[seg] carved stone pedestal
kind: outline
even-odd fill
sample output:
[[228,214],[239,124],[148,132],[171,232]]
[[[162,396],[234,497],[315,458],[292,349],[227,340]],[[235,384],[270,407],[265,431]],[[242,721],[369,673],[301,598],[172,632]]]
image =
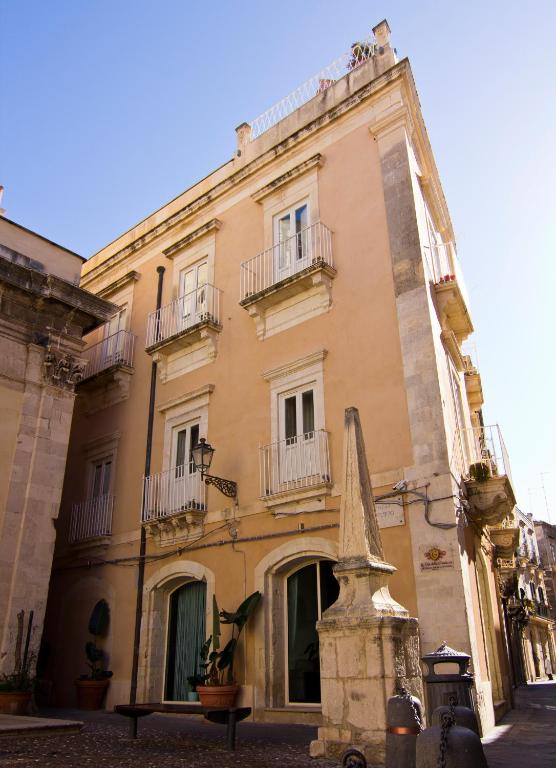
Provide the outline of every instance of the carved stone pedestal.
[[390,596],[387,581],[395,568],[384,560],[360,424],[357,409],[346,409],[344,452],[344,487],[340,515],[340,558],[334,572],[340,584],[339,599],[323,615],[317,626],[319,635],[323,724],[310,748],[311,756],[338,759],[351,747],[362,753],[371,767],[384,765],[385,757],[387,701],[395,692],[397,686],[403,685],[422,701],[422,687],[417,620],[409,617],[408,612]]

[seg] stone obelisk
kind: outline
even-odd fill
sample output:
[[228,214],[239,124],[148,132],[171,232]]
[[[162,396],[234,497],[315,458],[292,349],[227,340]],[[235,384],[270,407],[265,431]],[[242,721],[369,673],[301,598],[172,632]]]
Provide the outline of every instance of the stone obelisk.
[[409,617],[408,612],[390,596],[387,579],[397,569],[385,562],[358,411],[355,407],[345,410],[343,466],[343,492],[340,510],[340,532],[339,561],[334,571],[340,585],[339,598],[323,615],[317,626],[320,647],[321,689],[323,724],[318,733],[318,739],[311,743],[311,756],[340,759],[345,750],[353,748],[364,754],[369,766],[384,766],[386,733],[386,704],[398,685],[403,685],[422,700],[422,690],[417,619]]

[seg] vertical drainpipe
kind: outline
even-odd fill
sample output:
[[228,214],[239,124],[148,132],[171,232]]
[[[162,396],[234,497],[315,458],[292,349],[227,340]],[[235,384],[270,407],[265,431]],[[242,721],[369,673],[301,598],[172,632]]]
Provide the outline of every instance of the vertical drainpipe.
[[[129,704],[136,704],[141,627],[145,565],[146,543],[146,527],[141,523],[140,536],[140,545],[138,570],[134,638],[130,693]],[[157,374],[157,363],[153,361],[151,365],[151,376],[148,417],[144,477],[151,475],[151,464],[152,442]],[[157,312],[161,308],[163,277],[165,270],[163,266],[157,267],[158,279],[156,307]]]

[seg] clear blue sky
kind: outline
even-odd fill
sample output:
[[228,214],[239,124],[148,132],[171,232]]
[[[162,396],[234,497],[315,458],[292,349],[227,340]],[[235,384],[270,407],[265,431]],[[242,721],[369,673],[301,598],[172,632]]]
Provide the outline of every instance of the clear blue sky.
[[6,188],[3,202],[8,217],[87,257],[233,155],[236,125],[255,117],[371,31],[373,25],[387,16],[400,57],[409,56],[458,240],[458,248],[470,294],[476,345],[486,401],[486,422],[500,422],[510,455],[520,507],[546,517],[539,473],[543,472],[552,518],[556,523],[555,333],[551,326],[554,310],[556,223],[555,186],[556,135],[555,2],[465,2],[338,0],[194,2],[183,0],[4,0],[0,9],[0,181]]

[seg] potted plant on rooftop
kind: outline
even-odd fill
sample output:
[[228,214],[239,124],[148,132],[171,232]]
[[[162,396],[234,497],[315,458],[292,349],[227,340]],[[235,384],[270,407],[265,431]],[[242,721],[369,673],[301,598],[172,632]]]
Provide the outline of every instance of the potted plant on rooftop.
[[30,644],[33,628],[33,613],[32,609],[29,613],[25,643],[23,643],[25,611],[21,610],[17,615],[17,630],[14,651],[14,672],[0,676],[0,714],[23,715],[28,714],[35,682],[32,672],[36,658],[36,654],[30,650]]
[[104,668],[106,656],[105,652],[97,646],[97,639],[106,636],[108,630],[110,615],[109,607],[107,601],[102,599],[94,606],[89,620],[88,629],[93,638],[85,643],[85,652],[88,665],[90,669],[90,674],[82,675],[74,682],[77,690],[78,708],[88,710],[95,710],[100,709],[109,684],[109,679],[114,674]]
[[[247,622],[261,600],[261,593],[256,591],[244,600],[235,612],[219,611],[216,599],[213,595],[213,632],[202,647],[200,655],[201,661],[200,666],[205,672],[203,676],[204,683],[196,688],[203,706],[233,707],[239,688],[234,678],[234,661],[240,635]],[[221,624],[227,624],[232,625],[232,636],[221,651],[220,646]]]

